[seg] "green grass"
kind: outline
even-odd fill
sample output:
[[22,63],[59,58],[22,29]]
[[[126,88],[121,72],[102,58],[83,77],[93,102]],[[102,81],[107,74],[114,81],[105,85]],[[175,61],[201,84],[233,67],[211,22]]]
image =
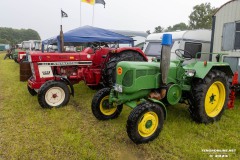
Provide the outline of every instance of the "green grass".
[[0,159],[90,159],[121,159],[125,160],[132,159],[181,159],[188,160],[209,159],[209,154],[202,152],[202,149],[236,149],[233,155],[228,153],[229,159],[240,159],[240,155],[239,151],[240,147],[240,102],[239,97],[235,104],[234,110],[226,110],[220,121],[216,123],[207,125],[201,124],[197,124],[192,121],[185,105],[168,106],[168,117],[164,124],[164,128],[158,137],[153,141],[147,144],[136,145],[128,138],[125,125],[129,114],[131,110],[126,107],[117,119],[108,121],[99,121],[92,115],[91,108],[91,101],[96,91],[91,90],[82,83],[74,86],[75,90],[75,97],[71,97],[69,104],[63,108],[55,109],[42,109],[38,103],[36,96],[32,97],[28,92],[26,86],[27,82],[19,82],[19,65],[12,60],[2,60],[5,55],[3,52],[0,56]]

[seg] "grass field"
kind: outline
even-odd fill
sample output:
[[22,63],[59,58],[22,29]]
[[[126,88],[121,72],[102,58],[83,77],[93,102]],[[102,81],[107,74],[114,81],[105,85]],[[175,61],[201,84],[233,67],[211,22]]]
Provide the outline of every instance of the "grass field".
[[[223,159],[240,160],[240,102],[239,97],[235,104],[234,110],[226,110],[220,121],[216,123],[207,125],[201,124],[197,124],[192,121],[185,105],[168,106],[168,117],[164,124],[164,127],[158,138],[147,144],[136,145],[128,138],[125,125],[129,114],[131,110],[127,107],[123,108],[123,111],[117,119],[108,121],[99,121],[92,115],[91,108],[91,100],[96,91],[91,90],[82,83],[74,86],[75,90],[75,97],[71,97],[69,104],[63,108],[55,109],[42,109],[38,103],[36,96],[32,97],[28,92],[26,87],[27,83],[19,81],[19,65],[12,60],[3,60],[5,54],[1,52],[0,57],[0,160],[19,159],[57,159],[61,160],[68,159],[114,159],[131,160],[138,159],[142,160],[146,159],[171,160],[179,159],[184,160],[192,160],[211,159],[210,156],[229,156]],[[202,151],[207,149],[234,150],[226,154],[217,152],[213,154]]]

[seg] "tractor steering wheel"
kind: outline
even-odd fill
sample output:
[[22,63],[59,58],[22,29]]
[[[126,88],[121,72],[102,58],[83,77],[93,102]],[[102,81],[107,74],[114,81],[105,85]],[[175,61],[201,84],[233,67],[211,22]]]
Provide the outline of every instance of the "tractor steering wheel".
[[94,51],[102,48],[100,46],[98,43],[94,42],[92,42],[91,48],[95,49],[94,50]]
[[187,60],[191,60],[193,58],[189,51],[181,49],[177,49],[176,48],[175,53],[177,56],[178,57],[181,59]]

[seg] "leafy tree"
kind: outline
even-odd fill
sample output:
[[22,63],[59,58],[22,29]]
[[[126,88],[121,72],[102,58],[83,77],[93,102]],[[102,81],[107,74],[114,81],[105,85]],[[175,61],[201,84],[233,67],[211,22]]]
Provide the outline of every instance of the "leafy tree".
[[178,30],[186,30],[190,28],[184,23],[182,22],[177,24],[176,24],[172,26],[166,27],[168,28],[164,31],[166,32],[170,32]]
[[217,8],[211,7],[211,4],[209,3],[202,3],[202,4],[194,6],[193,8],[193,12],[190,14],[189,19],[189,27],[192,29],[211,29],[212,23],[212,16],[214,12],[215,12]]
[[14,29],[10,28],[0,27],[0,43],[2,43],[14,45],[23,42],[21,41],[34,40],[40,40],[40,36],[39,35],[35,30],[29,29]]
[[8,40],[4,39],[0,39],[0,44],[10,44],[10,42]]
[[155,28],[154,34],[155,33],[159,33],[163,32],[164,28],[160,26],[156,27]]
[[151,34],[150,30],[147,30],[146,32],[147,34]]

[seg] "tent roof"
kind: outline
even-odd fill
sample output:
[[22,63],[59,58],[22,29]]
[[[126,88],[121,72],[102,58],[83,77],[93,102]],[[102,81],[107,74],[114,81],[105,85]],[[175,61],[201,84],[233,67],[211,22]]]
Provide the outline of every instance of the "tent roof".
[[[133,39],[129,37],[113,32],[108,30],[90,26],[83,26],[69,31],[64,33],[64,43],[77,43],[96,42],[111,42],[128,43],[132,43],[133,41]],[[55,36],[55,37],[50,38],[43,41],[42,43],[45,44],[57,44],[58,40],[59,40],[59,36]]]
[[110,31],[118,33],[129,37],[137,37],[135,36],[145,37],[145,38],[149,35],[145,32],[141,31],[137,31],[123,30],[116,30],[110,29]]

